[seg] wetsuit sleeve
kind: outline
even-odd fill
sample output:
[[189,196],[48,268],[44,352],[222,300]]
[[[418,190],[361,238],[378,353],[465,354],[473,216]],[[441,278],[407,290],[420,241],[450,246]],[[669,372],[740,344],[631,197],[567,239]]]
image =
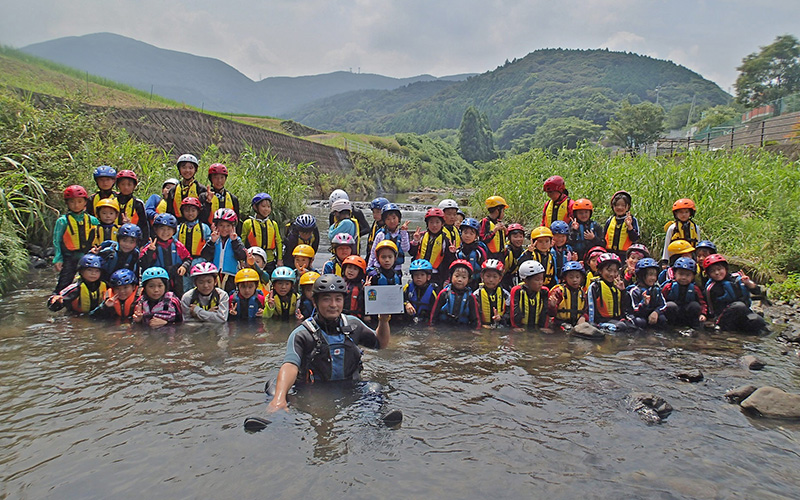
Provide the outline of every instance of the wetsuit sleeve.
[[476,328],[481,328],[481,316],[479,307],[478,302],[474,294],[470,294],[470,298],[469,302],[471,310],[471,322],[475,321],[473,322]]
[[[666,301],[661,290],[659,286],[659,292],[652,297],[651,298],[651,307],[654,306],[656,311],[657,311],[662,315],[666,309]],[[655,301],[655,304],[652,303]]]
[[675,282],[671,281],[666,281],[661,287],[662,296],[664,299],[665,303],[667,302],[669,294]]
[[55,254],[54,253],[53,264],[63,262],[62,246],[63,238],[67,225],[67,215],[61,215],[56,221],[53,234],[53,246]]
[[493,232],[489,228],[489,221],[488,217],[481,219],[479,235],[480,241],[488,244],[494,236]]
[[142,233],[142,237],[140,241],[148,241],[150,237],[150,228],[149,221],[144,204],[141,199],[135,198],[134,201],[134,205],[136,212],[138,216],[138,226]]
[[[267,319],[271,318],[275,315],[276,309],[275,305],[270,306],[269,303],[269,294],[265,299],[264,304],[264,308],[263,317],[267,318]],[[276,301],[280,299],[274,299]]]
[[[548,315],[552,317],[556,316],[558,309],[558,305],[562,302],[563,298],[563,288],[559,286],[552,288],[548,297]],[[552,304],[555,303],[555,305]]]
[[157,213],[157,206],[162,200],[161,196],[157,194],[152,194],[145,203],[145,212],[148,222],[152,222],[152,221]]
[[697,300],[700,304],[701,310],[700,314],[706,316],[708,315],[708,305],[705,299],[702,287],[695,287],[697,288],[696,292]]
[[444,307],[445,303],[445,296],[447,292],[446,290],[441,290],[438,294],[431,312],[429,323],[431,325],[437,324],[439,314]]
[[[538,326],[541,328],[546,328],[550,326],[550,316],[544,311],[540,316]],[[545,305],[549,295],[549,290],[547,287],[543,287],[540,291],[540,299]]]
[[156,250],[148,250],[147,245],[141,249],[139,260],[141,265],[141,269],[146,269],[153,266],[155,262],[156,258]]
[[291,333],[287,342],[287,347],[283,362],[292,364],[300,368],[303,357],[314,350],[314,343],[305,327],[300,326]]
[[632,223],[633,229],[627,231],[630,242],[634,242],[638,241],[640,237],[638,220],[632,216]]
[[632,302],[630,294],[622,292],[622,297],[621,312],[623,316],[631,312],[633,308],[632,306]]
[[177,240],[175,243],[178,256],[182,261],[181,267],[184,267],[187,273],[189,273],[191,266],[192,261],[192,257],[190,253],[182,243]]
[[637,286],[632,286],[627,294],[624,294],[629,296],[632,306],[633,313],[638,316],[640,316],[647,313],[647,307],[645,304],[644,297],[641,289]]
[[511,290],[510,305],[510,316],[511,326],[515,328],[521,327],[521,323],[523,311],[522,307],[520,307],[520,302],[522,295],[522,291],[520,286],[516,286]]
[[314,237],[314,241],[312,243],[312,247],[315,251],[315,253],[317,253],[319,248],[320,236],[319,229],[315,226],[313,230]]
[[247,257],[246,249],[243,242],[241,238],[237,237],[237,238],[231,241],[232,248],[234,256],[237,261],[246,261]]
[[166,202],[166,213],[169,213],[175,215],[174,210],[174,199],[176,191],[177,186],[173,186],[169,191],[165,200]]
[[373,349],[380,349],[380,344],[375,331],[367,326],[358,318],[354,316],[348,315],[347,318],[349,324],[355,327],[351,335],[355,343],[362,346]]
[[605,241],[605,230],[601,225],[594,221],[593,220],[591,226],[595,234],[595,238],[587,242],[587,246],[586,250],[595,246],[599,246],[604,247],[606,242]]
[[206,242],[201,251],[201,257],[209,262],[213,262],[215,254],[216,247],[215,243],[212,242],[210,238]]

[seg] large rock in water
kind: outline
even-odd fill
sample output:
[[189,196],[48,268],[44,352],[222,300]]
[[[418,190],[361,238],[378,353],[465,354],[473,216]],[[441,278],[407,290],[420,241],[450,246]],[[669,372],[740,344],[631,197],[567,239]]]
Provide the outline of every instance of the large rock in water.
[[648,424],[660,424],[673,410],[672,406],[659,396],[651,393],[647,393],[633,392],[628,397],[628,404],[630,409],[635,412]]
[[741,402],[741,407],[750,410],[757,412],[764,417],[775,418],[800,419],[800,395],[788,393],[780,389],[768,386],[758,389]]

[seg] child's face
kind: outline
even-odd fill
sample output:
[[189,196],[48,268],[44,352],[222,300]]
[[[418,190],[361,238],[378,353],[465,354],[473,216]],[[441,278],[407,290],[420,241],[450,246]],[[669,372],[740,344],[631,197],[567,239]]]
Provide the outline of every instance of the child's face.
[[517,230],[509,233],[509,240],[512,246],[516,247],[520,247],[524,245],[524,232]]
[[132,179],[128,178],[124,178],[117,181],[117,187],[120,193],[124,195],[128,195],[132,194],[136,186],[136,184]]
[[705,260],[705,258],[711,255],[711,251],[705,248],[701,248],[696,250],[696,257],[700,264]]
[[148,280],[145,284],[144,292],[147,297],[153,300],[157,300],[164,296],[166,292],[166,286],[163,279],[156,278]]
[[117,219],[118,215],[117,211],[110,207],[101,207],[98,212],[98,217],[102,224],[113,224]]
[[678,284],[684,286],[690,284],[694,279],[695,274],[692,272],[685,269],[674,269],[674,278]]
[[179,167],[179,171],[180,175],[184,180],[188,181],[193,179],[195,175],[197,166],[190,162],[182,162]]
[[455,224],[457,220],[458,216],[458,208],[447,208],[443,210],[445,217],[445,224],[451,226]]
[[67,200],[66,199],[67,206],[70,211],[77,213],[82,212],[86,207],[88,201],[84,198],[72,198]]
[[357,279],[361,270],[359,267],[352,264],[348,264],[344,266],[343,272],[345,280],[353,280]]
[[175,229],[168,226],[163,225],[155,226],[155,231],[157,238],[161,241],[168,241],[173,237],[175,233]]
[[443,226],[443,222],[441,218],[437,217],[431,217],[426,220],[427,227],[429,232],[434,233],[439,233]]
[[502,274],[494,270],[486,270],[482,272],[482,280],[486,288],[491,289],[496,289],[499,285],[502,279]]
[[381,221],[382,219],[382,212],[381,208],[373,208],[372,211],[373,219],[376,221]]
[[561,192],[557,191],[546,191],[546,194],[550,200],[555,201],[553,202],[558,201],[558,200],[561,196]]
[[132,284],[128,284],[126,285],[121,285],[112,287],[112,289],[117,298],[122,302],[126,300],[132,295],[136,288],[136,286]]
[[567,240],[567,235],[561,234],[554,234],[553,239],[553,245],[559,248],[564,246],[566,244]]
[[645,272],[643,278],[643,282],[645,286],[651,287],[656,283],[658,275],[658,270],[653,268],[648,268]]
[[302,285],[301,289],[304,297],[310,299],[314,298],[313,297],[313,285]]
[[351,246],[347,245],[340,245],[335,248],[335,254],[337,258],[341,261],[352,254],[352,250]]
[[244,299],[248,299],[254,295],[257,288],[257,283],[252,281],[247,282],[242,282],[237,285],[238,289],[238,293],[240,297]]
[[575,210],[574,213],[575,216],[579,222],[586,222],[589,220],[591,212],[590,210],[585,210],[581,209],[583,210]]
[[594,255],[587,260],[587,265],[591,271],[596,273],[597,269],[597,261],[598,255]]
[[175,187],[175,184],[167,183],[162,188],[162,198],[166,199],[167,196],[170,190],[174,187]]
[[707,273],[712,280],[716,281],[720,281],[726,278],[728,272],[726,267],[722,264],[713,264],[707,269]]
[[206,296],[211,294],[215,287],[216,283],[216,277],[211,275],[203,275],[195,278],[194,281],[196,287],[199,293]]
[[227,175],[216,173],[218,174],[213,174],[209,176],[209,180],[216,191],[223,189],[227,179]]
[[462,215],[457,213],[456,217],[456,221],[455,224],[460,225],[463,221],[466,218]]
[[190,205],[185,206],[181,207],[181,214],[185,220],[191,222],[195,220],[199,217],[199,210],[197,207]]
[[101,275],[101,270],[96,268],[84,268],[79,273],[82,279],[87,282],[93,283],[100,279]]
[[396,256],[394,252],[389,249],[385,249],[383,248],[378,252],[377,257],[380,267],[386,270],[393,269],[395,264]]
[[416,287],[423,286],[429,282],[431,274],[425,271],[412,271],[411,276],[412,280]]
[[546,252],[550,250],[552,246],[552,237],[541,237],[535,240],[534,246],[538,251],[542,252]]
[[282,297],[287,296],[291,291],[293,286],[293,282],[284,280],[283,280],[273,282],[273,288],[276,294]]
[[600,270],[600,274],[601,278],[607,282],[612,282],[616,280],[619,276],[619,271],[620,269],[618,265],[613,263],[605,266]]
[[477,238],[477,232],[473,228],[467,227],[462,227],[461,238],[464,244],[470,244],[475,242]]
[[631,252],[627,259],[626,260],[627,267],[631,270],[635,270],[636,263],[643,258],[643,255],[639,252]]
[[544,281],[544,273],[540,273],[529,277],[525,279],[525,285],[530,291],[534,292],[539,292],[542,288]]
[[455,290],[459,291],[464,289],[467,285],[470,279],[469,273],[467,269],[462,267],[457,267],[451,274],[451,287]]
[[311,263],[311,259],[307,257],[303,256],[295,256],[294,259],[295,267],[299,269],[299,268],[308,269]]
[[95,179],[98,188],[102,191],[108,191],[112,189],[115,183],[115,178],[109,177],[99,177]]
[[386,226],[390,231],[394,231],[399,226],[400,220],[396,213],[390,213],[384,218],[384,222]]
[[221,237],[229,237],[233,231],[234,227],[232,223],[227,221],[218,221],[216,224],[216,228],[219,233]]
[[675,211],[674,212],[675,217],[681,222],[685,222],[689,220],[691,216],[691,210],[686,208],[682,208]]
[[137,241],[134,237],[122,236],[118,237],[118,241],[119,249],[123,252],[127,253],[133,251],[137,246]]
[[262,269],[264,269],[266,263],[263,258],[259,255],[257,255],[253,254],[253,258],[256,265],[257,265]]
[[620,217],[621,216],[626,215],[630,208],[627,202],[624,198],[618,198],[613,205],[613,210],[616,216]]
[[569,288],[576,289],[581,287],[583,282],[583,274],[578,271],[569,271],[564,274],[564,279],[566,283]]
[[255,206],[256,212],[259,216],[259,217],[263,219],[268,217],[271,213],[272,209],[271,208],[271,201],[266,199],[260,202]]
[[505,212],[505,207],[500,207],[498,208],[494,208],[490,210],[489,211],[490,218],[492,218],[498,221],[504,220],[503,219]]
[[313,234],[313,230],[302,230],[298,232],[299,237],[304,240],[308,241],[312,238]]

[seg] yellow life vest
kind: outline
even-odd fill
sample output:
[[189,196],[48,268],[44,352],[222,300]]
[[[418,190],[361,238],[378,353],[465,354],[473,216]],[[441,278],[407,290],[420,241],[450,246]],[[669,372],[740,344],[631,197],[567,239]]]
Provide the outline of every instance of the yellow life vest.
[[244,222],[242,232],[250,246],[259,246],[267,252],[268,262],[274,261],[274,254],[277,247],[277,241],[278,227],[276,222],[269,219],[262,221],[251,217]]
[[377,220],[373,222],[371,229],[369,236],[368,234],[367,248],[371,251],[375,238],[376,232],[385,226],[379,225]]
[[534,249],[533,256],[545,269],[543,286],[550,288],[556,284],[555,269],[555,261],[551,252],[542,252],[537,249]]
[[62,242],[67,251],[71,251],[88,252],[96,238],[96,226],[91,223],[91,216],[83,212],[79,218],[74,217],[71,213],[66,215],[67,226],[62,237]]
[[438,270],[443,260],[445,251],[445,237],[443,231],[432,237],[430,232],[425,232],[418,248],[417,259],[424,259],[431,263],[434,269]]
[[99,305],[106,293],[107,289],[106,283],[101,281],[96,291],[90,291],[86,284],[81,280],[79,287],[79,295],[73,300],[71,305],[73,311],[84,313],[89,313]]
[[448,227],[443,225],[443,231],[451,242],[458,248],[460,248],[462,244],[460,234],[458,230],[455,226]]
[[202,309],[207,311],[219,306],[220,301],[220,297],[216,289],[212,291],[208,305],[203,305],[199,300],[199,292],[195,287],[190,301],[190,305],[195,304]]
[[290,293],[289,303],[285,305],[284,299],[277,295],[274,296],[275,306],[275,315],[279,316],[282,319],[289,319],[293,318],[297,307],[298,293]]
[[165,199],[161,199],[161,200],[156,207],[156,213],[160,214],[167,213],[167,202]]
[[548,227],[554,222],[560,220],[565,222],[569,222],[569,212],[568,210],[570,198],[566,196],[564,196],[563,200],[559,202],[554,202],[550,199],[547,203],[544,212],[544,225]]
[[354,238],[356,243],[356,247],[353,255],[360,255],[360,246],[361,240],[360,231],[360,227],[359,223],[357,219],[353,217],[353,218],[349,219],[354,223],[355,227],[355,234]]
[[607,243],[606,248],[610,251],[627,251],[632,243],[628,236],[627,226],[624,221],[624,217],[619,225],[617,222],[617,217],[612,216],[609,223],[605,238]]
[[104,198],[101,197],[99,192],[95,192],[97,193],[92,194],[91,200],[92,206],[92,213],[97,214],[98,212],[97,205],[100,201],[104,199],[114,200],[118,199],[113,191],[108,197]]
[[199,257],[205,244],[203,237],[202,223],[198,222],[190,228],[189,228],[187,223],[184,223],[179,226],[178,239],[187,249],[193,258]]
[[[136,197],[131,196],[127,203],[124,204],[120,203],[120,214],[118,219],[121,225],[123,213],[128,216],[129,222],[133,224],[138,225],[139,220],[139,216],[135,208],[135,203]],[[119,198],[116,199],[119,201]]]
[[603,318],[620,318],[622,315],[623,294],[624,292],[615,286],[610,286],[603,280],[599,278],[593,282],[598,284],[600,293],[594,297],[595,301],[595,307]]
[[670,241],[685,240],[694,245],[696,244],[698,240],[697,226],[692,220],[683,223],[677,220],[671,223],[674,225],[674,230]]
[[588,289],[594,279],[599,277],[599,275],[595,275],[592,271],[587,268],[586,281],[583,290],[588,293]]
[[[486,243],[488,250],[490,254],[497,254],[501,252],[505,249],[506,245],[505,235],[505,231],[496,231],[492,239]],[[488,232],[494,231],[496,224],[493,220],[487,217],[488,218],[484,219],[488,221]]]
[[197,184],[197,182],[193,180],[188,186],[184,186],[182,182],[175,187],[173,203],[173,212],[176,216],[181,214],[180,209],[183,198],[193,197],[199,199]]
[[542,295],[541,290],[532,295],[526,288],[520,286],[520,307],[523,312],[520,323],[525,326],[532,325],[538,325],[543,315],[546,314],[546,301],[542,299]]
[[559,284],[554,288],[560,288],[562,292],[562,300],[557,307],[556,319],[575,325],[578,320],[584,313],[586,309],[586,295],[582,288],[573,290],[563,284]]
[[209,220],[206,222],[209,224],[213,223],[213,217],[215,212],[220,208],[225,208],[234,209],[233,198],[229,191],[225,190],[224,197],[224,202],[221,206],[220,199],[215,192],[210,203]]
[[95,244],[100,245],[104,241],[110,240],[111,241],[117,241],[117,234],[120,226],[116,224],[105,226],[101,224],[101,225],[96,226],[96,235]]
[[505,313],[505,303],[503,291],[500,287],[496,288],[494,295],[490,296],[487,290],[482,285],[479,289],[479,298],[481,314],[481,323],[491,325],[493,322],[493,308],[497,315],[503,316]]

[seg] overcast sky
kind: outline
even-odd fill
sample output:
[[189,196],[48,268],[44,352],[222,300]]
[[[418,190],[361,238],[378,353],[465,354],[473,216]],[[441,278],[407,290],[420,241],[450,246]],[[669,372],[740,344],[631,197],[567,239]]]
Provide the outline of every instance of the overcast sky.
[[786,32],[800,37],[800,3],[796,0],[658,1],[636,0],[471,0],[440,2],[428,0],[264,0],[260,1],[118,0],[0,0],[0,43],[18,47],[55,38],[110,31],[164,48],[221,59],[253,79],[275,76],[294,76],[349,70],[403,77],[426,73],[438,76],[468,72],[481,73],[540,48],[606,48],[644,54],[682,64],[719,84],[726,92],[733,85],[741,59]]

